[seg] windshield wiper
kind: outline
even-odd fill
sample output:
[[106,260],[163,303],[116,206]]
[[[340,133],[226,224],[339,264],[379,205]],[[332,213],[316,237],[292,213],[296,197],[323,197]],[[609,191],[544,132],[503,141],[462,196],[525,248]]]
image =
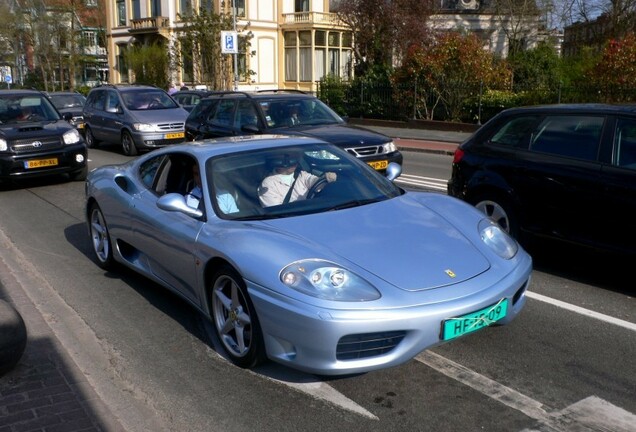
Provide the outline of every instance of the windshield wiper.
[[372,203],[379,201],[379,200],[375,198],[359,200],[354,200],[339,204],[328,208],[324,210],[329,211],[339,210],[343,209],[356,207]]

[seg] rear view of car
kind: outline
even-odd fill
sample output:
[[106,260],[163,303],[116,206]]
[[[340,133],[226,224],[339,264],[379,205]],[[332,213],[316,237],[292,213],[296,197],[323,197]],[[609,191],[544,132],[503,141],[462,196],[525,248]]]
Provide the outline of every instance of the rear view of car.
[[59,174],[68,174],[72,180],[85,180],[87,173],[87,150],[84,141],[76,128],[62,117],[43,93],[32,90],[2,90],[0,94],[0,181],[5,181]]
[[183,142],[185,138],[184,127],[188,112],[179,105],[163,90],[155,87],[138,85],[124,86],[108,85],[92,89],[89,94],[84,109],[84,115],[86,123],[86,141],[88,146],[92,148],[98,146],[100,142],[119,143],[125,155],[134,156],[141,152]]

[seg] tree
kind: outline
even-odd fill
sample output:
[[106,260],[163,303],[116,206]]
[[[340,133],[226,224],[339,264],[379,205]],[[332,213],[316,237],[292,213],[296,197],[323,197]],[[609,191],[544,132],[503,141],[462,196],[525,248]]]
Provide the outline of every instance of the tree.
[[541,42],[536,48],[514,52],[508,59],[513,75],[513,88],[521,90],[557,88],[560,82],[561,62],[560,58],[553,46],[545,42]]
[[[506,36],[508,43],[509,51],[508,55],[512,55],[525,49],[527,44],[532,42],[538,36],[534,32],[537,26],[532,24],[542,20],[541,14],[538,8],[535,0],[493,0],[492,4],[501,24],[501,30]],[[539,27],[546,27],[544,21]]]
[[372,69],[391,69],[395,59],[399,60],[403,58],[410,47],[414,45],[420,45],[429,39],[429,31],[425,23],[426,19],[431,15],[436,3],[434,0],[345,0],[334,3],[331,10],[336,13],[339,19],[351,28],[355,40],[354,49],[355,76],[362,76]]
[[135,45],[126,50],[125,55],[125,60],[129,67],[134,72],[135,82],[152,85],[163,88],[168,88],[169,82],[168,70],[169,60],[167,50],[164,44],[160,43],[154,43],[149,45]]
[[[233,19],[230,13],[217,14],[204,8],[200,8],[198,13],[186,13],[180,17],[184,24],[176,38],[176,42],[173,47],[172,52],[173,61],[178,66],[191,65],[193,77],[196,82],[207,83],[214,89],[225,90],[233,88],[233,58],[229,55],[221,53],[221,31],[233,30]],[[248,26],[236,30],[239,34],[239,42],[240,56],[254,55],[250,51],[250,41],[252,37],[252,33],[248,31]],[[238,71],[243,73],[243,78],[248,78],[253,72],[247,69]]]
[[588,71],[587,76],[592,84],[601,89],[605,99],[608,102],[619,102],[632,101],[636,87],[636,36],[633,32],[623,38],[611,40],[607,45],[598,64],[592,69]]
[[[396,83],[418,80],[418,109],[428,119],[434,119],[437,107],[443,107],[445,117],[450,120],[460,120],[465,101],[478,94],[482,88],[510,88],[511,73],[506,62],[495,58],[491,53],[483,49],[481,40],[474,34],[466,35],[454,32],[442,32],[434,42],[426,46],[412,47],[400,68],[396,70],[393,78]],[[405,100],[412,99],[412,95],[405,95]]]

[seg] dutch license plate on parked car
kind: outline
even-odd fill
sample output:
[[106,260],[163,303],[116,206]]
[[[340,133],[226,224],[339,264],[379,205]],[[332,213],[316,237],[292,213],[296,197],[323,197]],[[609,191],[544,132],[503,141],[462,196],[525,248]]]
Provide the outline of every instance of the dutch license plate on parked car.
[[184,138],[185,136],[185,132],[180,132],[176,133],[168,133],[165,135],[165,139],[169,139]]
[[54,166],[58,165],[58,159],[56,158],[51,158],[49,159],[30,160],[24,162],[24,167],[27,169],[45,167],[50,166]]
[[504,298],[496,304],[462,316],[448,319],[442,322],[441,340],[450,340],[488,326],[504,318],[507,312],[508,300]]
[[388,165],[388,161],[384,160],[382,161],[378,161],[368,162],[368,164],[376,170],[379,170],[386,169]]

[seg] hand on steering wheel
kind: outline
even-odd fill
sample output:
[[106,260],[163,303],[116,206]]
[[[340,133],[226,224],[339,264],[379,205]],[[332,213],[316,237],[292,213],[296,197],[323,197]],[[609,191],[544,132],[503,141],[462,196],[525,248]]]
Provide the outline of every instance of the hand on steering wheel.
[[326,172],[321,175],[310,188],[307,193],[307,198],[310,199],[321,193],[328,184],[336,181],[337,177],[336,173],[332,172]]

